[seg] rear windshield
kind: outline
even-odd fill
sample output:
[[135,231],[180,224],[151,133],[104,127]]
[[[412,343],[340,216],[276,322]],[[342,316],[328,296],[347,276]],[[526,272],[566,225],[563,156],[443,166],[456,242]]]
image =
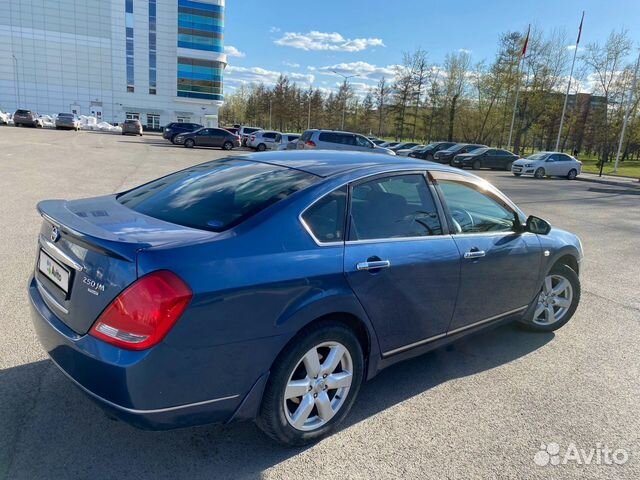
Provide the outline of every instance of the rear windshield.
[[269,206],[316,182],[319,178],[314,175],[301,171],[278,166],[236,159],[229,159],[205,163],[167,176],[119,195],[118,199],[120,203],[140,213],[176,224],[199,229],[219,232],[235,226]]

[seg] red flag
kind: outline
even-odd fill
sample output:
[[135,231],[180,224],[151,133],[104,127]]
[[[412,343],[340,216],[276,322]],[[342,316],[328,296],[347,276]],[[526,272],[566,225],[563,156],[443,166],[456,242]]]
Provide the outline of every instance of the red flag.
[[526,52],[528,44],[530,32],[530,24],[528,30],[524,43],[521,55],[523,58],[526,54]]
[[580,40],[583,24],[584,16],[584,12],[583,10],[581,21],[579,28],[579,31],[578,36],[576,41],[576,45],[578,45]]

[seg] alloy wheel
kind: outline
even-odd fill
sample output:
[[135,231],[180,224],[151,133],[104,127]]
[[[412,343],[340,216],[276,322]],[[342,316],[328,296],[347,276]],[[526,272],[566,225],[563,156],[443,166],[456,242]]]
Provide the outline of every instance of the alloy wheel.
[[299,431],[312,431],[320,428],[330,421],[343,406],[347,397],[353,381],[353,362],[350,354],[346,347],[340,343],[331,341],[322,343],[310,349],[299,361],[293,370],[286,384],[283,401],[285,416],[289,424]]
[[570,281],[561,275],[555,274],[550,274],[545,278],[542,289],[538,297],[536,307],[533,318],[533,322],[539,325],[550,325],[562,321],[571,307],[573,299],[573,288]]

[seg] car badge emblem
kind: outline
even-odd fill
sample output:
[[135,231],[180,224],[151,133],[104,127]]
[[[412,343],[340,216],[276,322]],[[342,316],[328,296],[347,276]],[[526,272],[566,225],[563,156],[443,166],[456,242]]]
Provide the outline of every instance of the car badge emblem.
[[56,242],[60,237],[60,235],[59,231],[57,227],[53,226],[51,230],[50,239],[52,242]]

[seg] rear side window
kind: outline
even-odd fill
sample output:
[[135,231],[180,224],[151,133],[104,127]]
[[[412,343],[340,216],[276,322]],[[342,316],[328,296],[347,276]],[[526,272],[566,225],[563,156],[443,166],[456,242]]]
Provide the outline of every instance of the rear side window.
[[220,232],[232,227],[294,193],[311,185],[317,181],[318,177],[302,171],[266,164],[233,159],[209,162],[172,174],[117,196],[120,203],[140,213],[172,223],[198,229]]
[[338,140],[337,136],[338,135],[333,132],[321,132],[319,135],[319,140],[324,142],[335,143],[340,143],[339,138]]
[[304,142],[308,141],[311,137],[313,133],[313,131],[312,130],[308,130],[304,132],[300,138],[301,141]]
[[345,186],[323,197],[310,207],[303,213],[302,218],[306,225],[313,235],[318,241],[323,243],[340,241],[344,241],[344,233],[346,209],[347,187]]
[[353,186],[351,198],[351,219],[350,240],[360,240],[417,237],[422,237],[442,234],[442,229],[436,206],[423,175],[415,174],[408,174],[380,178]]

